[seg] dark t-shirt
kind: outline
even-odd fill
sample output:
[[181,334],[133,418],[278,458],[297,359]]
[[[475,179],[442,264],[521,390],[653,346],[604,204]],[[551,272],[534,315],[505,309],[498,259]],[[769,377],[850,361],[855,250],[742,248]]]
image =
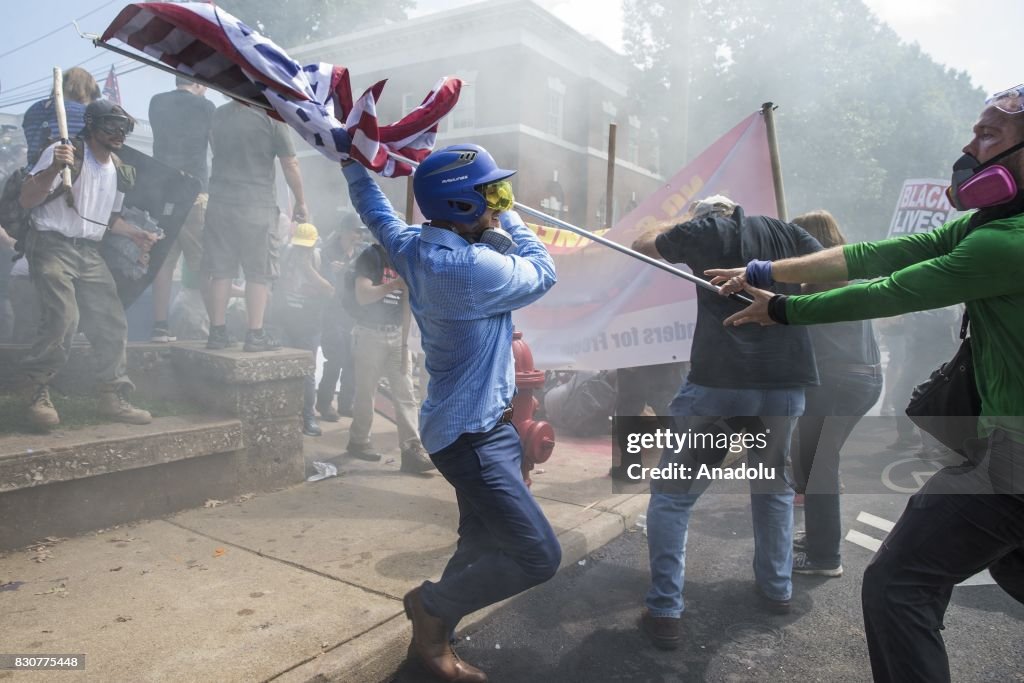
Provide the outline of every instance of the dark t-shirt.
[[871,322],[864,320],[808,326],[820,376],[846,374],[848,365],[874,365],[880,363],[880,355]]
[[213,115],[216,107],[210,100],[185,90],[176,90],[158,94],[151,99],[149,107],[149,119],[153,132],[153,158],[195,177],[201,181],[203,192],[207,190],[209,175],[207,154]]
[[217,108],[213,116],[211,144],[213,149],[213,160],[209,186],[212,199],[220,202],[270,208],[277,206],[275,187],[275,158],[296,156],[287,125],[270,118],[265,112],[232,101]]
[[[691,369],[688,379],[693,383],[709,387],[766,389],[816,385],[819,381],[807,327],[779,325],[766,327],[751,325],[723,327],[722,320],[742,309],[740,304],[704,288],[697,288],[698,316],[691,351]],[[658,236],[656,246],[660,255],[669,262],[686,264],[696,274],[702,276],[706,269],[744,266],[751,259],[774,260],[821,251],[821,245],[800,227],[771,218],[760,216],[745,217],[741,208],[731,216],[708,216],[676,225],[673,229]],[[779,294],[799,293],[799,285],[776,284],[772,289]]]
[[[356,318],[357,322],[369,325],[400,325],[402,321],[402,308],[401,304],[406,293],[403,289],[391,292],[381,299],[358,308]],[[356,278],[365,277],[369,279],[373,285],[392,282],[400,277],[391,265],[381,258],[380,250],[372,245],[362,251],[356,260],[354,266]]]

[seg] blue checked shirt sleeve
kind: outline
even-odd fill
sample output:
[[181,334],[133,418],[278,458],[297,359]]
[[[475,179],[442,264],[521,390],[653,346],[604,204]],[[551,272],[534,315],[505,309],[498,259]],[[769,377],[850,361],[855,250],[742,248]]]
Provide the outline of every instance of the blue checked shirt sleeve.
[[389,201],[365,167],[356,162],[341,168],[348,183],[350,198],[361,220],[390,255],[394,254],[401,241],[401,233],[407,229],[408,225],[398,218]]
[[496,315],[527,306],[537,300],[557,282],[554,262],[544,246],[514,211],[505,211],[498,216],[503,228],[508,231],[517,245],[515,254],[503,255],[489,248],[480,249],[478,260],[473,272],[470,290],[472,294],[476,311],[484,315]]

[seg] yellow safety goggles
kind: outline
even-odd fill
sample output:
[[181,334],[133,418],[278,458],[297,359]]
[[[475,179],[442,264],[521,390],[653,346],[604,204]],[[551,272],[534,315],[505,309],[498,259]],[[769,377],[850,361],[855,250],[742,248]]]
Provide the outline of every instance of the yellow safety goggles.
[[482,186],[479,191],[484,196],[487,208],[499,212],[512,209],[515,202],[515,200],[511,184],[508,180],[502,180]]

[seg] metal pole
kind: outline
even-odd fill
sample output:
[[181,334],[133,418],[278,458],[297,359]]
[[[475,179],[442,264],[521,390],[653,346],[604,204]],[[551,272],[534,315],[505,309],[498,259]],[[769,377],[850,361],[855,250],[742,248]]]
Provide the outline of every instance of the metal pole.
[[610,123],[608,130],[608,155],[606,185],[606,199],[605,228],[611,228],[613,223],[614,195],[614,180],[616,157],[616,135],[617,127],[615,123]]
[[[515,201],[514,207],[521,212],[548,222],[559,228],[568,230],[628,256],[687,280],[700,287],[718,293],[720,288],[695,275],[676,268],[665,262],[649,257],[603,237],[568,223]],[[754,302],[747,294],[735,293],[728,296],[734,300],[748,305]]]
[[778,217],[784,221],[788,220],[780,159],[773,113],[775,107],[772,102],[767,102],[762,105],[761,113],[765,117],[773,181]]
[[414,211],[414,199],[413,176],[411,175],[407,177],[407,192],[405,208],[406,207],[405,219],[407,223],[411,223]]

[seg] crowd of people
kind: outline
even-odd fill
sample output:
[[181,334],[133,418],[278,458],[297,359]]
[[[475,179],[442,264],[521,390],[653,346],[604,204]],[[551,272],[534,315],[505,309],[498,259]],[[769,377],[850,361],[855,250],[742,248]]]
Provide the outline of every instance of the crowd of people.
[[[981,408],[979,436],[965,445],[966,463],[939,471],[912,500],[864,575],[862,599],[872,671],[876,681],[943,681],[950,675],[940,630],[953,585],[984,568],[1015,598],[1024,602],[1024,432],[1018,416],[1024,414],[1024,288],[1015,270],[1024,255],[1024,86],[996,94],[984,106],[951,185],[954,206],[975,210],[929,233],[850,245],[828,211],[813,211],[789,221],[748,214],[728,196],[716,195],[695,202],[686,221],[651,228],[635,238],[633,250],[705,273],[726,295],[745,290],[754,302],[744,310],[710,290],[698,289],[697,319],[687,376],[683,364],[619,371],[618,414],[640,414],[646,405],[673,418],[679,432],[772,434],[745,457],[777,475],[750,480],[754,537],[752,599],[771,613],[789,612],[795,573],[841,577],[839,453],[858,420],[881,398],[885,373],[870,318],[914,314],[884,328],[903,378],[886,378],[896,404],[946,355],[912,361],[915,333],[952,334],[958,305],[966,304]],[[323,236],[309,213],[292,138],[285,125],[235,101],[215,108],[202,86],[179,77],[175,90],[155,96],[150,107],[155,159],[199,180],[202,189],[153,280],[153,343],[203,335],[211,352],[232,352],[240,344],[227,325],[231,298],[244,299],[244,353],[274,351],[284,344],[326,358],[320,383],[307,377],[301,419],[304,434],[321,436],[319,421],[351,417],[345,454],[368,462],[382,459],[372,440],[375,399],[384,378],[394,407],[403,472],[421,474],[436,469],[454,488],[459,510],[458,545],[439,579],[416,586],[403,599],[414,632],[409,654],[442,681],[486,681],[487,675],[455,654],[452,635],[462,617],[552,578],[561,560],[559,541],[520,473],[522,446],[511,419],[514,382],[511,312],[539,300],[556,282],[554,260],[513,208],[510,171],[478,145],[460,144],[433,151],[416,170],[412,187],[425,223],[413,226],[394,210],[366,168],[350,160],[341,163],[354,213],[347,214]],[[45,430],[61,424],[48,390],[78,332],[85,333],[97,362],[98,412],[111,420],[144,425],[152,416],[128,401],[125,312],[98,246],[106,231],[126,236],[148,253],[160,237],[121,218],[132,175],[117,156],[135,121],[122,107],[104,99],[86,71],[70,68],[63,78],[70,141],[58,135],[52,96],[30,107],[24,118],[27,171],[19,196],[31,225],[15,239],[0,233],[0,247],[25,255],[3,279],[6,294],[0,333],[31,347],[23,361],[28,422]],[[681,641],[687,529],[693,509],[709,480],[654,480],[647,518],[651,582],[638,626],[655,647],[674,650]],[[661,466],[719,465],[728,454],[722,447],[692,447],[661,454]],[[408,336],[415,320],[429,380],[422,402],[417,396]],[[893,449],[930,448],[929,436],[906,422]],[[181,305],[192,309],[188,324],[176,325],[171,298],[175,272],[181,272]],[[280,167],[293,202],[283,215],[275,196],[276,167]],[[806,530],[793,532],[794,490],[804,495]],[[620,480],[639,458],[625,458],[610,474]]]

